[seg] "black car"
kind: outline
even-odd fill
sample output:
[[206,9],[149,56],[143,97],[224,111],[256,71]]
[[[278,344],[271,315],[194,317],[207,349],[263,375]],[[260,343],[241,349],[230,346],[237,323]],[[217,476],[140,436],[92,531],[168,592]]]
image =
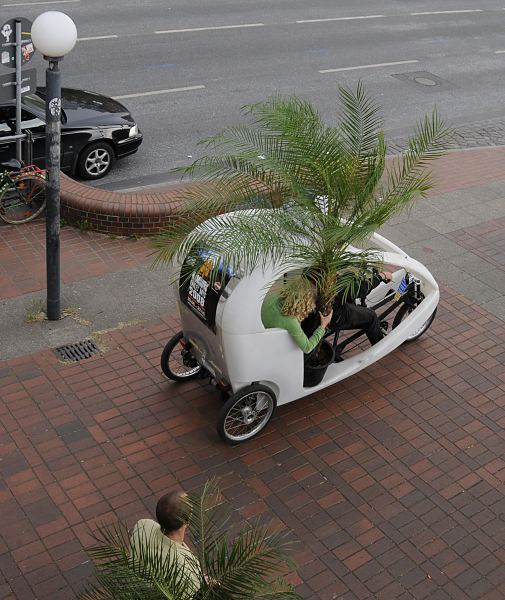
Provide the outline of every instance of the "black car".
[[[61,166],[62,171],[86,179],[98,179],[108,173],[115,160],[136,152],[142,141],[142,135],[127,108],[114,99],[88,91],[62,88]],[[45,88],[37,88],[36,93],[22,96],[22,132],[31,131],[33,138],[32,154],[34,163],[43,169],[45,160]],[[0,163],[15,157],[15,141],[2,143],[2,138],[15,134],[15,101],[0,104]]]

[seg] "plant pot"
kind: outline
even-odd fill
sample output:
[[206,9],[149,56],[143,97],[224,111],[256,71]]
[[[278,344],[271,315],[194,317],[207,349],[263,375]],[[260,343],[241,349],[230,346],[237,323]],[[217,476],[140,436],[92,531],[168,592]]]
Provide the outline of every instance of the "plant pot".
[[329,365],[333,363],[335,355],[334,349],[330,343],[325,340],[322,341],[316,360],[311,356],[304,365],[304,378],[303,387],[312,387],[318,385],[323,379]]

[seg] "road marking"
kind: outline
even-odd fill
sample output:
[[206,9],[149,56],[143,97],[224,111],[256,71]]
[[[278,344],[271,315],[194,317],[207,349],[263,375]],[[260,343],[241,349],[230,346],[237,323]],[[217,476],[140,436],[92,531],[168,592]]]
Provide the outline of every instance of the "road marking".
[[241,28],[245,28],[262,27],[266,25],[263,23],[251,23],[249,24],[228,25],[218,26],[213,26],[194,28],[179,29],[165,30],[155,31],[155,34],[168,34],[172,33],[193,32],[215,30],[234,29]]
[[189,86],[185,87],[160,90],[151,91],[138,93],[115,96],[112,98],[117,100],[133,98],[140,97],[158,95],[177,92],[189,91],[201,89],[205,89],[205,85],[197,85],[195,86]]
[[47,1],[35,2],[24,2],[16,3],[4,4],[0,7],[23,6],[32,6],[41,5],[54,4],[73,3],[80,2],[80,0],[45,0]]
[[146,68],[149,69],[169,68],[173,68],[177,66],[175,63],[161,63],[163,64],[147,65],[146,64]]
[[500,54],[505,53],[505,50],[500,50],[493,52],[496,54]]
[[300,24],[307,23],[328,22],[335,21],[346,21],[351,20],[368,19],[383,18],[385,15],[367,15],[363,16],[343,17],[328,18],[314,19],[301,20],[297,20],[296,23]]
[[466,13],[483,12],[483,9],[463,9],[461,10],[453,10],[439,11],[435,11],[415,12],[409,14],[412,16],[432,15],[447,14],[453,14]]
[[110,35],[106,35],[89,37],[77,38],[77,41],[81,42],[84,41],[89,41],[105,39],[115,39],[119,37],[118,35],[112,34]]
[[354,70],[371,68],[375,68],[405,64],[409,64],[418,63],[418,60],[407,60],[405,61],[401,61],[381,63],[364,65],[348,67],[337,68],[333,69],[319,70],[318,72],[322,74],[329,73],[337,72]]

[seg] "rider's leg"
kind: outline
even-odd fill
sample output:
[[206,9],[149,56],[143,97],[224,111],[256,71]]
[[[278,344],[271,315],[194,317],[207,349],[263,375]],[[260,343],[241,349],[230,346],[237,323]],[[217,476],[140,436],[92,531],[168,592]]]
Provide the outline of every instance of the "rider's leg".
[[341,315],[338,324],[339,329],[347,330],[350,329],[363,329],[372,345],[376,344],[384,337],[380,327],[380,322],[377,315],[374,310],[347,302],[342,308]]

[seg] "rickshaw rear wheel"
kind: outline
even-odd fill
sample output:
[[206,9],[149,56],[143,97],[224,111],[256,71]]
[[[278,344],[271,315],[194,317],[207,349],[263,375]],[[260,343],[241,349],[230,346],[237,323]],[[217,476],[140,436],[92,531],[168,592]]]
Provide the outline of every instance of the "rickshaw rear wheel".
[[220,411],[217,426],[218,435],[227,443],[235,445],[250,439],[263,430],[270,420],[275,410],[277,402],[274,392],[266,386],[258,384],[254,384],[244,388],[230,397],[222,407]]
[[163,372],[169,379],[176,381],[187,381],[197,377],[202,372],[202,367],[191,354],[189,343],[185,341],[183,332],[181,330],[168,341],[163,350],[161,357],[160,365]]

